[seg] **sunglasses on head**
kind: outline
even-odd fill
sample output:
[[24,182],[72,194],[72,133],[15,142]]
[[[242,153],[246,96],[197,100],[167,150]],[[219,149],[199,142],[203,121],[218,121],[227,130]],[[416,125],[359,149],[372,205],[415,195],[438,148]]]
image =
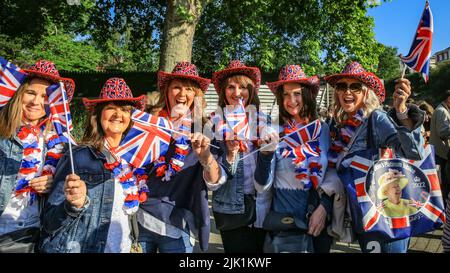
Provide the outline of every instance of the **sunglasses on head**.
[[363,84],[358,82],[352,83],[348,85],[347,84],[347,83],[342,82],[336,84],[335,89],[338,92],[344,92],[348,90],[350,90],[351,93],[355,93],[358,94],[362,92]]

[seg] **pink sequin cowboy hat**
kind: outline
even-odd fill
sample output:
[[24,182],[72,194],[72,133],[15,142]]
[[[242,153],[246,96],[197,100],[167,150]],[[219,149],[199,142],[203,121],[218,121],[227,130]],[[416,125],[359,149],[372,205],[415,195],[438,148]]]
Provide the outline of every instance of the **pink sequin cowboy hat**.
[[91,111],[95,108],[98,103],[120,101],[124,101],[129,102],[134,105],[138,110],[144,110],[145,106],[145,94],[135,98],[132,93],[131,90],[126,83],[124,79],[115,77],[114,77],[107,80],[102,88],[100,93],[100,97],[96,99],[83,98],[83,102],[87,110]]
[[161,93],[173,79],[184,79],[193,81],[197,83],[202,91],[205,93],[211,81],[210,79],[203,78],[199,76],[199,74],[195,65],[189,62],[178,62],[175,66],[171,73],[160,71],[158,73],[158,86]]
[[244,75],[249,77],[253,82],[255,86],[255,93],[258,93],[261,81],[261,73],[258,67],[249,67],[244,65],[240,60],[234,60],[224,69],[213,73],[212,79],[216,92],[219,93],[221,84],[225,80],[229,77],[236,75]]
[[35,64],[31,66],[27,69],[23,69],[27,76],[32,78],[34,77],[43,79],[49,81],[53,83],[57,83],[62,80],[69,100],[70,102],[72,98],[75,90],[75,83],[72,79],[68,78],[61,77],[54,63],[50,61],[46,60],[38,60]]
[[295,83],[304,84],[310,86],[312,91],[315,96],[317,95],[320,88],[320,81],[317,76],[307,77],[299,65],[286,65],[281,69],[279,74],[278,81],[272,82],[268,82],[266,83],[271,91],[275,94],[277,93],[278,87],[284,84],[289,83]]
[[382,82],[374,73],[368,72],[357,62],[352,62],[346,66],[340,74],[336,74],[328,76],[324,78],[330,85],[334,87],[339,80],[343,78],[351,78],[356,79],[363,83],[373,90],[376,95],[381,103],[385,100],[385,91],[384,86]]

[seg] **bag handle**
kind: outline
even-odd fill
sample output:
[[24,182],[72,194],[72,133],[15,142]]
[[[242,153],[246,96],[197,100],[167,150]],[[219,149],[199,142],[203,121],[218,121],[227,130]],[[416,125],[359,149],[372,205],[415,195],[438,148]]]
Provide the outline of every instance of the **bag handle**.
[[133,239],[133,243],[137,243],[139,239],[139,230],[137,218],[137,213],[135,213],[129,216],[131,224],[131,235]]

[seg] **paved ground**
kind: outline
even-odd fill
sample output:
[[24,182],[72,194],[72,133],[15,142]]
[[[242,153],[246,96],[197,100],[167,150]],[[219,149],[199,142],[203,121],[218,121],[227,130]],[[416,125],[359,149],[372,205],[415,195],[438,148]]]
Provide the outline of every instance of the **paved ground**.
[[[439,229],[434,231],[417,237],[413,237],[410,242],[409,253],[443,253],[443,248],[441,242],[441,237],[443,233],[443,229]],[[215,226],[215,222],[211,212],[211,230],[208,253],[224,253],[220,233],[216,230]],[[338,242],[333,244],[332,248],[331,253],[360,253],[359,244],[352,244],[342,243]],[[194,251],[196,254],[201,252],[198,246],[197,242]]]

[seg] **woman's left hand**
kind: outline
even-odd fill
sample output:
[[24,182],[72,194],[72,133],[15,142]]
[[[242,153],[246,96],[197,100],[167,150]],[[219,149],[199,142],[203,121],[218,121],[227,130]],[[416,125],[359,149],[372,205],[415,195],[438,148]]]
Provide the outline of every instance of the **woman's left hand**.
[[317,237],[322,231],[325,225],[325,221],[326,219],[327,213],[324,207],[320,204],[312,214],[309,220],[309,227],[308,234],[313,235],[311,236]]
[[200,133],[193,133],[195,134],[191,134],[191,143],[193,151],[196,153],[199,158],[200,162],[207,162],[207,159],[208,161],[210,155],[211,155],[209,146],[210,142],[210,139],[204,135]]
[[395,89],[393,96],[394,100],[393,102],[393,106],[396,110],[398,113],[402,113],[406,111],[407,109],[406,102],[408,98],[411,94],[411,85],[409,80],[405,78],[401,79],[398,79],[394,82],[396,82]]
[[47,193],[51,188],[53,181],[53,177],[49,175],[45,175],[33,179],[30,181],[29,182],[29,186],[34,189],[37,193]]

